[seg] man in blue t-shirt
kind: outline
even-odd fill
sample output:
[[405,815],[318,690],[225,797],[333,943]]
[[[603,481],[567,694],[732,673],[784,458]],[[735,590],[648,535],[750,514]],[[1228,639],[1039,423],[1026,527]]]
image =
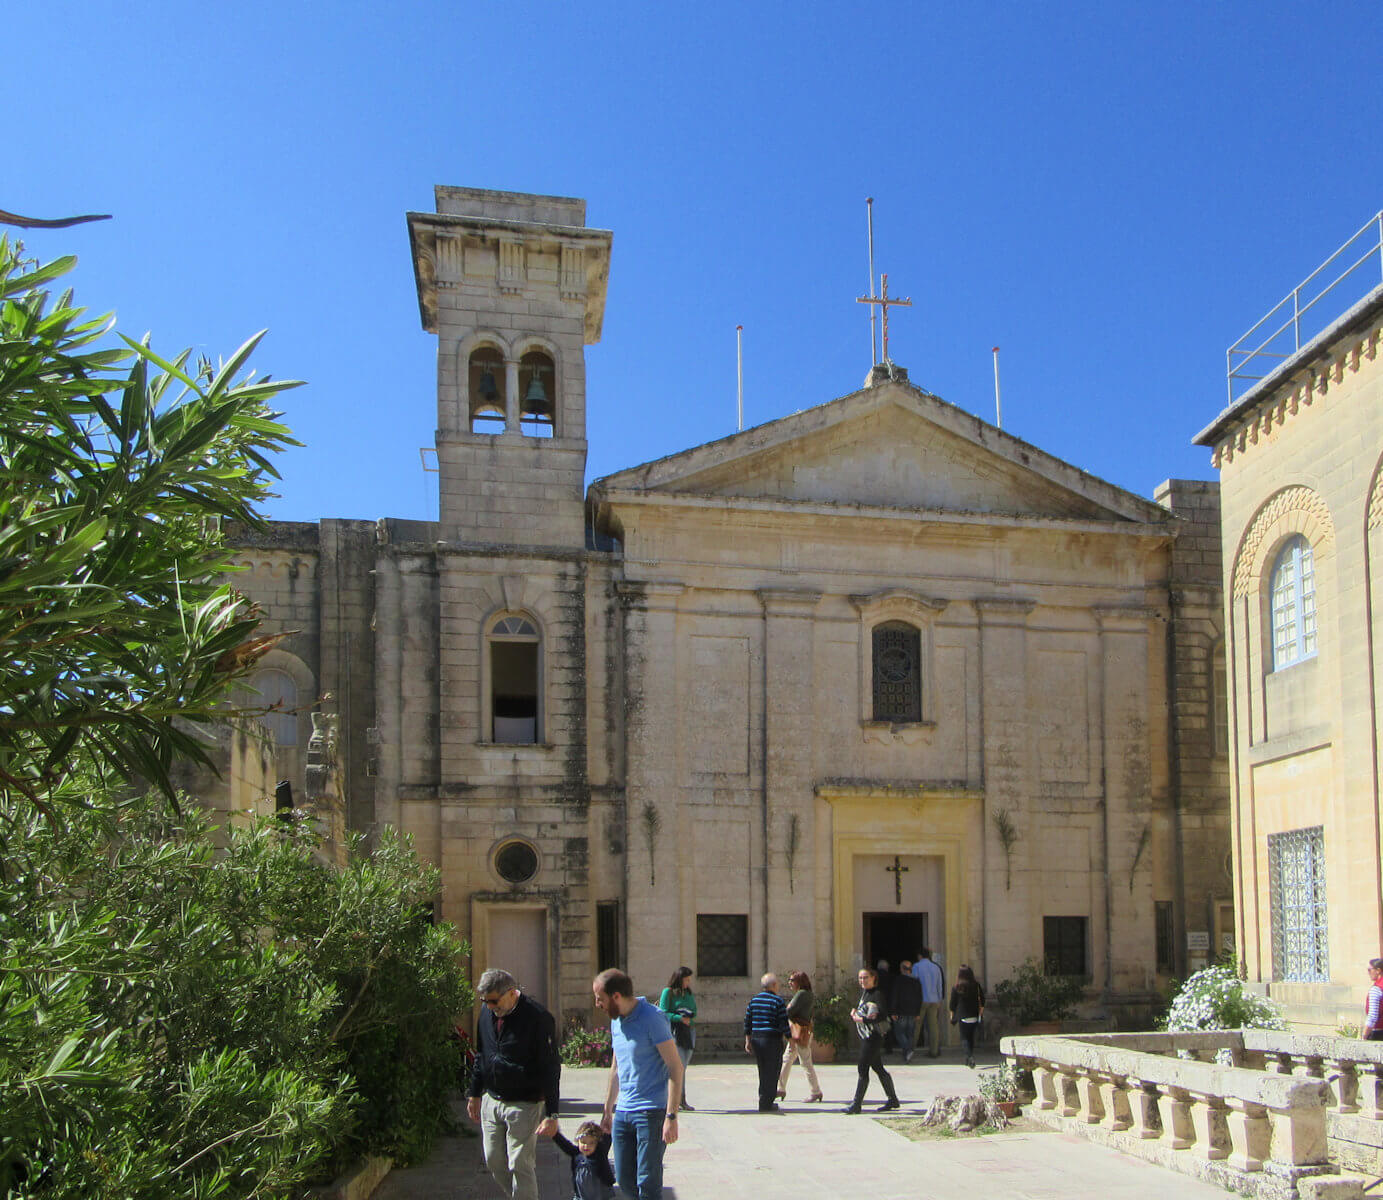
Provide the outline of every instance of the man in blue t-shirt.
[[622,1194],[639,1200],[662,1200],[662,1162],[665,1145],[676,1142],[683,1069],[668,1021],[659,1009],[635,993],[629,976],[618,969],[605,970],[592,981],[595,1004],[611,1018],[611,1038],[614,1053],[601,1128],[611,1133],[616,1180]]

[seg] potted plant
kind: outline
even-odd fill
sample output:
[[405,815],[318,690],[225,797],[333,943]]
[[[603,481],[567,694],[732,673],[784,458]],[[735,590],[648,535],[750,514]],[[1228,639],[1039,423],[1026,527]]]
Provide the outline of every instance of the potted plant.
[[981,1095],[987,1100],[993,1102],[1006,1118],[1013,1118],[1017,1113],[1018,1108],[1016,1075],[1009,1063],[1003,1062],[997,1068],[985,1069],[979,1072],[979,1087]]
[[1034,957],[1029,957],[1015,969],[1011,977],[999,982],[994,991],[994,1002],[1015,1024],[1029,1032],[1058,1032],[1060,1020],[1073,1016],[1084,989],[1081,980],[1075,977],[1047,973],[1040,961]]
[[814,1061],[821,1063],[832,1062],[847,1048],[850,1030],[852,1026],[850,1014],[854,1002],[840,990],[829,994],[820,994],[814,1002],[812,1032],[812,1052]]

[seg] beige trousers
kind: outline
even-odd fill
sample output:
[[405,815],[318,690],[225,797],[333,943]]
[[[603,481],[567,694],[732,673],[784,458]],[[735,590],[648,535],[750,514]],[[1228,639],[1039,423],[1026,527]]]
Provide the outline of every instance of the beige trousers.
[[794,1061],[800,1059],[807,1076],[812,1096],[820,1096],[822,1092],[813,1064],[811,1043],[810,1039],[800,1043],[789,1039],[783,1054],[781,1071],[778,1082],[778,1093],[785,1093],[787,1080]]
[[542,1101],[528,1102],[502,1102],[487,1094],[482,1098],[481,1125],[485,1162],[501,1192],[509,1200],[539,1200],[536,1166],[537,1129],[543,1118],[544,1105]]

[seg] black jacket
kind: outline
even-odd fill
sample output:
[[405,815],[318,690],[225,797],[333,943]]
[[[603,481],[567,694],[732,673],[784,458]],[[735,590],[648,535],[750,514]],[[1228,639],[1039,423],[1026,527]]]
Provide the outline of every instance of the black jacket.
[[553,1016],[540,1004],[521,993],[515,1007],[502,1019],[503,1029],[496,1035],[496,1014],[487,1005],[480,1014],[477,1031],[478,1051],[469,1090],[471,1098],[487,1093],[500,1101],[544,1101],[545,1115],[552,1116],[558,1112],[561,1068]]
[[895,977],[890,1002],[893,1015],[904,1017],[915,1017],[920,1014],[922,1002],[921,982],[909,974],[900,973]]

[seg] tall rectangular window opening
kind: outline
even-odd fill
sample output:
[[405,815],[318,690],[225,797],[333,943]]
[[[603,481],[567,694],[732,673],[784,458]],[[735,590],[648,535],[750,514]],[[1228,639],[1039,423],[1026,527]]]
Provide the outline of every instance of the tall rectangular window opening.
[[524,616],[513,615],[500,618],[489,632],[489,652],[492,741],[504,744],[534,744],[539,741],[540,639],[536,627]]
[[1169,901],[1155,901],[1155,940],[1156,970],[1163,974],[1172,974],[1175,970],[1174,952],[1175,942],[1175,932],[1173,916],[1173,903]]
[[889,622],[876,626],[872,632],[872,650],[873,720],[877,722],[915,723],[922,722],[920,633],[918,629],[904,622]]
[[697,974],[703,977],[743,977],[748,975],[748,919],[746,914],[698,914],[697,919]]
[[1088,976],[1086,944],[1088,919],[1083,916],[1044,916],[1044,962],[1046,973],[1053,975],[1074,976],[1083,978]]
[[596,909],[596,947],[597,971],[622,967],[623,961],[621,950],[619,913],[620,906],[618,901],[597,902]]
[[1323,826],[1316,826],[1268,835],[1269,880],[1273,971],[1274,980],[1311,982],[1330,980],[1329,968],[1324,839]]

